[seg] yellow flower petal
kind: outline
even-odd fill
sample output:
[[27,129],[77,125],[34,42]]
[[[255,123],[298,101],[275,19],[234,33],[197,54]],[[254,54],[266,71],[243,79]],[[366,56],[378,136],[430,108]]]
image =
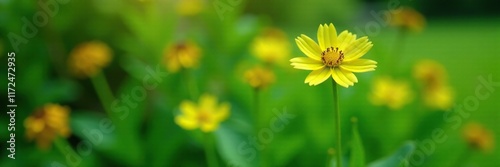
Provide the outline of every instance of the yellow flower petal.
[[214,118],[218,121],[224,120],[229,116],[230,104],[228,103],[224,103],[220,105],[217,111],[214,115]]
[[346,71],[344,70],[342,70],[337,68],[336,70],[335,68],[335,72],[338,74],[339,78],[340,79],[345,83],[349,85],[349,86],[353,86],[355,84],[347,78],[345,73],[342,71]]
[[340,70],[341,70],[341,72],[345,75],[347,79],[353,83],[357,83],[358,81],[357,77],[352,73],[352,72],[341,69],[337,69]]
[[294,68],[298,69],[309,70],[316,70],[321,68],[324,67],[324,64],[320,61],[312,59],[308,57],[297,57],[290,60],[292,62],[291,64]]
[[[328,27],[329,35],[330,44],[333,45],[337,40],[337,33],[335,28],[333,24],[331,22]],[[325,26],[326,28],[326,23]]]
[[377,63],[378,62],[368,59],[355,59],[357,60],[348,61],[343,63],[343,65],[358,66],[363,66],[376,65]]
[[195,104],[193,102],[189,101],[182,101],[180,105],[180,109],[183,115],[185,115],[189,117],[195,117],[197,114],[197,108]]
[[180,116],[176,116],[175,119],[176,124],[177,124],[183,128],[188,130],[192,130],[198,128],[199,125],[197,120],[195,119],[197,118],[193,118],[182,115],[178,115]]
[[347,55],[352,52],[356,50],[362,49],[367,45],[369,40],[368,41],[368,37],[364,37],[360,38],[352,42],[348,47],[343,50],[345,55]]
[[299,40],[301,40],[302,43],[307,44],[308,47],[310,47],[312,53],[313,53],[319,56],[320,55],[322,51],[317,43],[309,37],[303,34],[301,34],[301,36]]
[[295,68],[297,69],[308,70],[317,70],[325,67],[325,65],[319,64],[305,64],[295,63],[290,64]]
[[331,69],[332,77],[336,83],[346,88],[348,88],[349,87],[347,83],[346,83],[341,79],[339,75],[340,71],[337,69]]
[[309,85],[311,86],[315,86],[323,82],[327,79],[328,79],[331,74],[331,72],[329,68],[322,68],[324,69],[317,70],[315,71],[319,71],[318,73],[314,74],[315,76],[311,81],[310,79]]
[[368,42],[365,44],[358,48],[360,49],[354,48],[348,52],[346,52],[344,61],[346,62],[350,61],[355,60],[363,56],[372,48],[373,44],[370,42]]
[[312,71],[310,74],[309,73],[305,80],[304,83],[309,83],[313,81],[325,68],[320,69]]
[[217,102],[217,98],[211,95],[205,94],[201,96],[199,100],[200,109],[202,110],[211,111],[216,108]]
[[301,35],[301,37],[297,37],[296,42],[299,47],[300,50],[309,57],[316,60],[321,60],[320,55],[321,55],[321,51],[319,47],[313,40],[306,36],[305,35]]
[[320,48],[322,51],[326,49],[326,47],[332,46],[331,45],[329,39],[330,39],[328,35],[328,31],[323,27],[324,26],[320,24],[319,28],[318,26],[317,38]]
[[338,44],[334,45],[337,46],[340,50],[344,50],[355,40],[356,36],[346,30],[340,34],[338,39],[337,40]]
[[341,65],[340,68],[347,71],[356,72],[356,73],[363,72],[374,71],[376,67],[376,65],[362,66],[355,66],[345,65]]
[[219,122],[211,121],[213,122],[206,122],[200,126],[200,129],[204,132],[206,133],[215,131],[218,127]]

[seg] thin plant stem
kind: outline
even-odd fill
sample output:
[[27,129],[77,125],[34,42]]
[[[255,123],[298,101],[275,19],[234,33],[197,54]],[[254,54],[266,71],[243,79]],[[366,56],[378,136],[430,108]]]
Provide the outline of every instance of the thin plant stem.
[[99,72],[101,73],[99,73],[92,77],[90,77],[92,83],[101,102],[101,103],[109,117],[114,121],[117,119],[115,115],[111,111],[110,106],[114,98],[108,83],[103,73]]
[[[260,109],[260,97],[259,99],[260,94],[260,90],[259,88],[255,88],[254,91],[254,99],[255,115],[254,113],[255,121],[255,125],[256,129],[255,131],[256,135],[258,135],[259,129],[262,128],[262,118],[264,117],[263,114]],[[259,157],[260,167],[267,167],[267,162],[266,164],[267,159],[266,158],[266,153],[267,155],[265,148],[261,151],[259,155],[260,155]]]
[[196,84],[196,83],[193,76],[191,75],[191,71],[187,70],[183,70],[183,76],[187,84],[187,88],[190,96],[191,96],[192,100],[195,100],[197,95],[198,91]]
[[341,142],[341,124],[340,119],[341,121],[339,106],[339,100],[337,84],[332,78],[333,93],[334,101],[333,99],[333,104],[335,112],[336,125],[337,139],[337,146],[336,153],[337,157],[336,159],[337,167],[341,167],[342,166],[341,163],[342,154],[341,147],[342,149]]
[[216,157],[215,147],[215,143],[213,137],[213,133],[205,133],[205,155],[208,162],[208,167],[218,167],[217,156]]
[[76,156],[77,153],[75,151],[69,144],[65,139],[59,136],[54,140],[54,143],[55,147],[59,150],[64,157],[66,157],[67,154],[72,154],[72,157]]
[[393,67],[396,69],[391,69],[391,71],[397,71],[397,70],[402,62],[401,61],[403,58],[402,53],[404,49],[404,45],[406,34],[407,34],[406,29],[405,29],[401,27],[398,30],[395,42],[392,53],[392,57],[389,59],[393,61],[389,64],[393,64]]
[[254,100],[253,98],[254,104],[254,121],[256,129],[260,128],[260,118],[261,116],[259,106],[260,108],[259,95],[259,89],[255,88],[254,91]]

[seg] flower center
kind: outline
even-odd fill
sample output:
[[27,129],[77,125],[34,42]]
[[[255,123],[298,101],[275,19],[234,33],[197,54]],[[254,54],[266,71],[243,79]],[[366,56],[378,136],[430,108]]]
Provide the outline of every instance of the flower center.
[[202,112],[201,110],[197,118],[199,123],[204,123],[209,122],[210,118],[210,114],[206,111],[203,110]]
[[322,54],[322,60],[323,64],[329,67],[336,67],[341,64],[344,58],[344,53],[336,47],[330,47],[323,51]]

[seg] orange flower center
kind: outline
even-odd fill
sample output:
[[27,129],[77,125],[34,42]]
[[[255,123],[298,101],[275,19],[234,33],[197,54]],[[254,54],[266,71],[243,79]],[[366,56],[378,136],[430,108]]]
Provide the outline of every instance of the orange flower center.
[[210,121],[210,113],[209,113],[206,111],[202,110],[198,115],[198,122],[201,123],[206,123]]
[[344,54],[341,49],[340,51],[337,46],[335,49],[334,47],[330,47],[323,51],[322,54],[322,60],[323,64],[329,67],[336,67],[341,64],[344,58]]

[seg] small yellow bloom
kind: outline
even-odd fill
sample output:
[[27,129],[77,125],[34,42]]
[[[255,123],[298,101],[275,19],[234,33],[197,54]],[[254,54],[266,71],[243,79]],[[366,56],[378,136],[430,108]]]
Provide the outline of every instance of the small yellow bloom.
[[494,146],[494,140],[493,133],[485,128],[480,124],[479,123],[471,122],[473,123],[468,123],[465,127],[463,131],[463,135],[465,139],[471,148],[483,151],[484,152],[489,152],[493,150]]
[[259,67],[254,67],[254,68],[247,70],[244,75],[245,79],[253,88],[260,89],[264,88],[275,82],[275,76],[273,72],[272,71],[265,68]]
[[445,111],[446,111],[452,107],[454,98],[454,93],[451,88],[451,87],[444,85],[443,86],[437,87],[431,88],[433,89],[428,89],[424,90],[424,96],[423,98],[425,105],[431,108],[438,109]]
[[205,5],[203,0],[179,0],[177,3],[176,10],[179,15],[184,16],[194,16],[200,13],[204,9],[204,5]]
[[265,62],[271,64],[279,63],[288,58],[290,54],[290,50],[291,46],[286,35],[282,30],[275,28],[267,28],[258,36],[254,39],[251,45],[251,51],[253,55]]
[[389,107],[390,109],[395,110],[401,109],[405,105],[409,103],[413,98],[413,94],[407,82],[395,80],[389,77],[381,77],[376,79],[372,89],[372,92],[368,99],[375,105],[384,105]]
[[225,120],[229,116],[230,108],[229,103],[223,103],[219,105],[217,103],[217,98],[211,95],[205,94],[200,97],[199,102],[199,106],[190,101],[183,101],[180,106],[181,114],[175,117],[175,122],[181,127],[187,130],[193,130],[199,128],[204,132],[212,132],[216,130],[221,122]]
[[421,32],[423,29],[426,23],[425,18],[421,13],[409,7],[401,7],[400,9],[394,10],[389,11],[390,15],[386,20],[390,26],[405,28],[405,30],[409,30],[415,32]]
[[38,147],[42,149],[46,149],[50,148],[52,142],[58,135],[63,137],[67,137],[70,135],[69,120],[69,115],[70,109],[56,104],[47,104],[42,108],[37,110],[30,116],[25,120],[24,125],[26,129],[26,135],[29,140],[36,140]]
[[442,65],[435,61],[431,60],[421,60],[415,65],[414,70],[414,77],[422,84],[423,88],[423,99],[426,106],[437,109],[443,110],[447,110],[452,107],[454,98],[454,93],[452,89],[449,85],[447,79],[447,74],[445,69]]
[[359,81],[353,73],[373,71],[376,67],[377,62],[367,59],[359,59],[370,50],[373,45],[366,36],[356,39],[356,35],[351,33],[346,30],[339,34],[338,37],[334,25],[330,23],[330,25],[325,24],[319,26],[317,36],[319,45],[307,36],[302,34],[301,36],[296,38],[295,40],[299,48],[307,57],[297,57],[290,60],[292,66],[297,69],[308,70],[313,70],[305,79],[305,83],[309,83],[309,85],[317,85],[325,81],[331,76],[336,83],[346,88],[353,85]]
[[98,73],[105,67],[109,64],[112,58],[112,51],[105,43],[97,41],[93,41],[91,42],[83,43],[74,48],[70,54],[68,61],[68,64],[72,73],[79,77],[91,77]]
[[168,71],[171,72],[176,72],[180,70],[182,68],[192,68],[196,67],[201,56],[201,51],[198,45],[192,42],[180,42],[182,43],[172,44],[168,45],[164,52],[164,59],[163,61],[166,66]]
[[426,87],[439,87],[439,86],[447,84],[447,74],[445,68],[439,63],[433,60],[428,59],[424,59],[417,62],[413,69],[414,77],[418,80]]

